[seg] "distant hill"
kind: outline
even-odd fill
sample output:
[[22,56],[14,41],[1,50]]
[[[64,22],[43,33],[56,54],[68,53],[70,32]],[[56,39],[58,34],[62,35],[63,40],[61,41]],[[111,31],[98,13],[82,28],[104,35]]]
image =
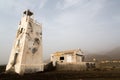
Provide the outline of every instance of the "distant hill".
[[94,54],[90,54],[86,55],[86,56],[85,60],[88,61],[92,61],[94,57],[95,58],[99,61],[102,60],[120,60],[120,47],[118,47],[116,48],[111,50],[103,54],[99,53]]
[[107,55],[112,59],[120,59],[120,47],[119,47],[117,48],[116,48],[108,52]]

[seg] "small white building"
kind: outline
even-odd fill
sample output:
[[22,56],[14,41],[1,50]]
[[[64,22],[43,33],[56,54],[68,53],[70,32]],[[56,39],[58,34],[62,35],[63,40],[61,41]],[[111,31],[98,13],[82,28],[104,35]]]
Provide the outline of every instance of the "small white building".
[[83,62],[84,60],[84,56],[83,52],[79,49],[75,50],[62,51],[51,54],[51,61],[53,62],[66,63],[72,63]]
[[95,64],[94,62],[85,62],[84,60],[85,56],[81,50],[79,49],[75,49],[77,50],[72,50],[62,51],[51,54],[51,62],[54,64],[52,65],[56,67],[56,70],[69,70],[72,71],[70,70],[76,71],[87,70],[87,69],[95,67],[94,63]]
[[77,63],[85,61],[84,60],[84,56],[83,52],[79,49],[75,50],[62,51],[51,54],[51,60],[53,63],[57,63],[55,62],[60,63]]

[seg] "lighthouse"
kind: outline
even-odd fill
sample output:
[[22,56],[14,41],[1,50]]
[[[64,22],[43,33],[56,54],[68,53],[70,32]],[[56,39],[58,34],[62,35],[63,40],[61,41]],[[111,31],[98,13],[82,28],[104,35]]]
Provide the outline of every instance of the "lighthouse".
[[19,74],[30,73],[41,71],[43,71],[44,67],[42,60],[42,25],[34,20],[33,16],[33,12],[29,11],[31,10],[27,10],[23,12],[23,15],[20,22],[18,26],[18,30],[17,31],[15,40],[12,48],[10,57],[8,63],[6,67],[6,72],[15,72]]

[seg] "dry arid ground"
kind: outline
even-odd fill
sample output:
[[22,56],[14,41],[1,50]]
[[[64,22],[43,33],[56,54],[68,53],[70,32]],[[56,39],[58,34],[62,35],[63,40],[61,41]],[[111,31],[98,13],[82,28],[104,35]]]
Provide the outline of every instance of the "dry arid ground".
[[120,80],[120,71],[51,71],[41,72],[29,74],[19,75],[14,73],[10,74],[8,74],[4,73],[5,69],[5,66],[0,66],[0,80]]

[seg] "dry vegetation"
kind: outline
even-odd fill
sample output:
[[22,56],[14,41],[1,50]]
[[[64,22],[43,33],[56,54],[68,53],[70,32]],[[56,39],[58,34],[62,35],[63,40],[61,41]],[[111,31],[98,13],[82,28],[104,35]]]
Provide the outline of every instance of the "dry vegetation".
[[41,74],[41,72],[29,74],[25,74],[21,76],[17,74],[13,73],[14,74],[8,74],[4,73],[5,67],[6,66],[0,66],[0,73],[1,71],[0,76],[0,80],[120,80],[120,71],[80,71],[82,72],[78,71],[51,71],[47,72],[46,70],[46,72],[42,72]]

